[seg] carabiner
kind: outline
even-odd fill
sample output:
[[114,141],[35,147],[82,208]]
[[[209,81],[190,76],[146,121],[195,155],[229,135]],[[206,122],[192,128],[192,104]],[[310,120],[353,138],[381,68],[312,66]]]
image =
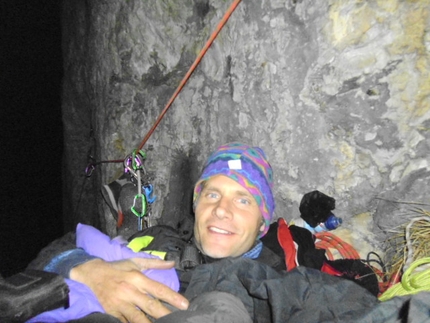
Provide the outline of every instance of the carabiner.
[[[131,211],[138,217],[144,217],[147,213],[147,202],[146,198],[144,194],[138,194],[134,197],[133,206],[131,207]],[[138,199],[141,199],[142,201],[141,210],[140,214],[139,212],[140,211],[136,210],[136,203]]]

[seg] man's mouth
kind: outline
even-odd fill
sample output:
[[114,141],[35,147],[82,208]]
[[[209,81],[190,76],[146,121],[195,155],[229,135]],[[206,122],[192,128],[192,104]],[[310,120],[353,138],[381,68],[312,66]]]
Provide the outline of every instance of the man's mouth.
[[226,230],[222,229],[221,229],[217,227],[210,226],[209,228],[209,232],[210,231],[217,233],[224,234],[228,234],[226,235],[232,234],[232,233]]

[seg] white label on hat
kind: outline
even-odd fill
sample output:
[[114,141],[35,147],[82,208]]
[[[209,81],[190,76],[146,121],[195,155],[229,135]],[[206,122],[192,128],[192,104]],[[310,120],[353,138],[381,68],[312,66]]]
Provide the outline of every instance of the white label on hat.
[[228,162],[229,168],[234,170],[235,169],[242,169],[241,160],[229,160]]

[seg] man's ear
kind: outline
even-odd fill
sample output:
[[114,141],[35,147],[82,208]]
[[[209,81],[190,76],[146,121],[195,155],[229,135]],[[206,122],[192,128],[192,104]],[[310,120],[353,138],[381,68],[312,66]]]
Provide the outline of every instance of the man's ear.
[[264,219],[262,219],[261,224],[259,231],[262,232],[264,231],[265,227],[265,223]]

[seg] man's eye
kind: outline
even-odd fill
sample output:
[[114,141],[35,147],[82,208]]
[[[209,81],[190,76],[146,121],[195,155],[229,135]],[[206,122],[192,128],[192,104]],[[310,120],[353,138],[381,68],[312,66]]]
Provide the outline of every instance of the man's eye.
[[243,198],[238,198],[237,201],[242,204],[246,205],[250,205],[251,203],[249,199]]
[[217,193],[210,192],[206,194],[207,197],[211,199],[215,199],[219,196],[218,195]]

